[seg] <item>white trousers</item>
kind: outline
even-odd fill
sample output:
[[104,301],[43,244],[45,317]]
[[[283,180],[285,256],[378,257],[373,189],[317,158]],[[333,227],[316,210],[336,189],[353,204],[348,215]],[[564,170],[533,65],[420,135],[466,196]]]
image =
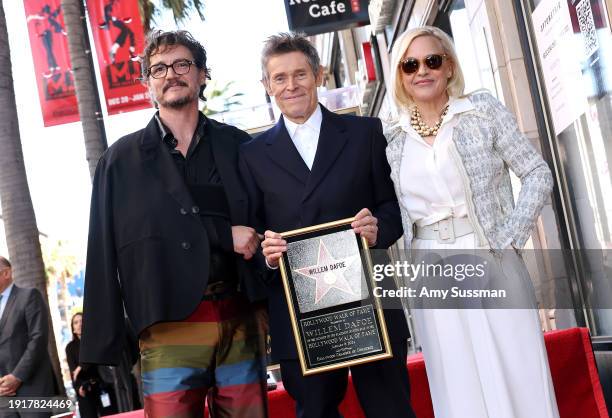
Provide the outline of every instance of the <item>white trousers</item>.
[[[422,347],[431,394],[436,418],[559,418],[558,410],[539,318],[535,309],[416,309],[411,311],[414,319],[416,336]],[[474,235],[470,234],[460,238],[448,248],[474,248]],[[414,239],[413,248],[423,250],[442,246],[436,241]]]

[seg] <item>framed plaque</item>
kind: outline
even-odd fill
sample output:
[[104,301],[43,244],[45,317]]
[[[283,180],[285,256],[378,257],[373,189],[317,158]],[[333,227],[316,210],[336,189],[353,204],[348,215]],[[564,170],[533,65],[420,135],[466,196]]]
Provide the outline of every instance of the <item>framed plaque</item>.
[[303,374],[307,375],[391,357],[392,353],[380,301],[373,296],[372,263],[366,240],[353,232],[350,224],[355,219],[350,218],[282,233],[283,238],[287,241],[287,249],[279,263],[299,358]]

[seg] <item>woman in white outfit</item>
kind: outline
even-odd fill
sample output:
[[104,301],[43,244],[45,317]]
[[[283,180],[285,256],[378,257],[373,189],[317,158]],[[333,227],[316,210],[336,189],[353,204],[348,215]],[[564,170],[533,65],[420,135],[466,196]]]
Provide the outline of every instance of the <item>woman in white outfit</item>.
[[[514,263],[513,277],[529,306],[536,307],[533,287],[518,252],[526,242],[552,185],[552,176],[545,162],[520,131],[512,114],[489,93],[479,92],[463,96],[464,82],[452,42],[446,34],[434,27],[422,27],[406,31],[394,46],[392,60],[393,94],[400,116],[385,132],[388,142],[387,155],[402,213],[406,248],[422,250],[435,249],[469,249],[486,248],[505,265]],[[439,418],[554,418],[559,416],[537,310],[523,306],[518,309],[417,309],[413,311],[417,337],[423,349],[435,414]],[[508,167],[521,179],[521,191],[515,206],[512,193]]]

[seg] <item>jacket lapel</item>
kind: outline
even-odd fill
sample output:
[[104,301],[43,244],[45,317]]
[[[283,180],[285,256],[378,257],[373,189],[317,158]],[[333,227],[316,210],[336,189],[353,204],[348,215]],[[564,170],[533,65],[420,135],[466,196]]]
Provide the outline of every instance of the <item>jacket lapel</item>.
[[181,207],[191,212],[190,209],[195,206],[193,199],[180,175],[172,158],[168,150],[161,140],[155,117],[153,117],[145,129],[142,136],[141,148],[143,152],[143,163],[163,185],[165,190],[178,202]]
[[266,139],[266,150],[270,159],[279,166],[288,172],[300,182],[306,184],[310,175],[310,171],[300,155],[289,135],[284,124],[284,119],[282,118],[272,129]]
[[348,139],[348,135],[346,127],[344,123],[340,117],[327,110],[325,107],[321,106],[323,115],[318,144],[312,169],[312,171],[307,183],[305,192],[302,198],[304,202],[325,177],[330,168],[331,168],[343,149]]
[[1,318],[0,319],[0,334],[4,339],[5,335],[1,335],[5,327],[7,321],[10,314],[13,310],[13,306],[15,302],[19,288],[14,284],[10,293]]

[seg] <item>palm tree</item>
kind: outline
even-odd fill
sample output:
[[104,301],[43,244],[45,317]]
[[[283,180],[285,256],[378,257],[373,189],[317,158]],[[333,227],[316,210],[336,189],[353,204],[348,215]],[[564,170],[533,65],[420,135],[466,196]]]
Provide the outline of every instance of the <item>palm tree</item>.
[[93,180],[94,173],[99,159],[107,147],[107,142],[93,64],[92,54],[87,33],[84,4],[82,0],[62,0],[61,4],[68,41],[72,72],[74,77],[78,107],[84,136],[86,155],[91,179]]
[[149,31],[152,22],[155,22],[155,18],[158,17],[162,9],[169,9],[172,11],[175,22],[178,24],[182,22],[195,11],[197,13],[201,20],[204,20],[204,0],[198,0],[139,0],[139,5],[145,33]]
[[[83,129],[86,153],[91,179],[93,179],[98,160],[107,147],[107,143],[97,87],[94,76],[94,63],[87,33],[84,4],[84,0],[62,0],[61,3],[67,35],[79,111]],[[139,0],[139,6],[145,32],[149,30],[151,24],[164,8],[172,11],[175,22],[179,23],[184,21],[194,10],[203,21],[204,0]]]
[[230,110],[232,106],[242,105],[242,103],[239,98],[245,95],[240,92],[236,92],[232,91],[235,81],[229,81],[221,87],[218,82],[213,81],[207,84],[205,93],[206,101],[205,105],[202,109],[203,113],[208,116],[223,112],[226,112]]
[[[6,19],[2,2],[0,2],[0,68],[8,70],[0,72],[0,150],[0,198],[9,257],[14,267],[14,281],[20,286],[37,288],[42,294],[48,309],[46,278],[39,239],[39,234],[27,180],[21,143],[16,105]],[[49,321],[49,343],[48,347],[56,377],[60,390],[65,393],[59,365],[58,355],[52,326]]]

